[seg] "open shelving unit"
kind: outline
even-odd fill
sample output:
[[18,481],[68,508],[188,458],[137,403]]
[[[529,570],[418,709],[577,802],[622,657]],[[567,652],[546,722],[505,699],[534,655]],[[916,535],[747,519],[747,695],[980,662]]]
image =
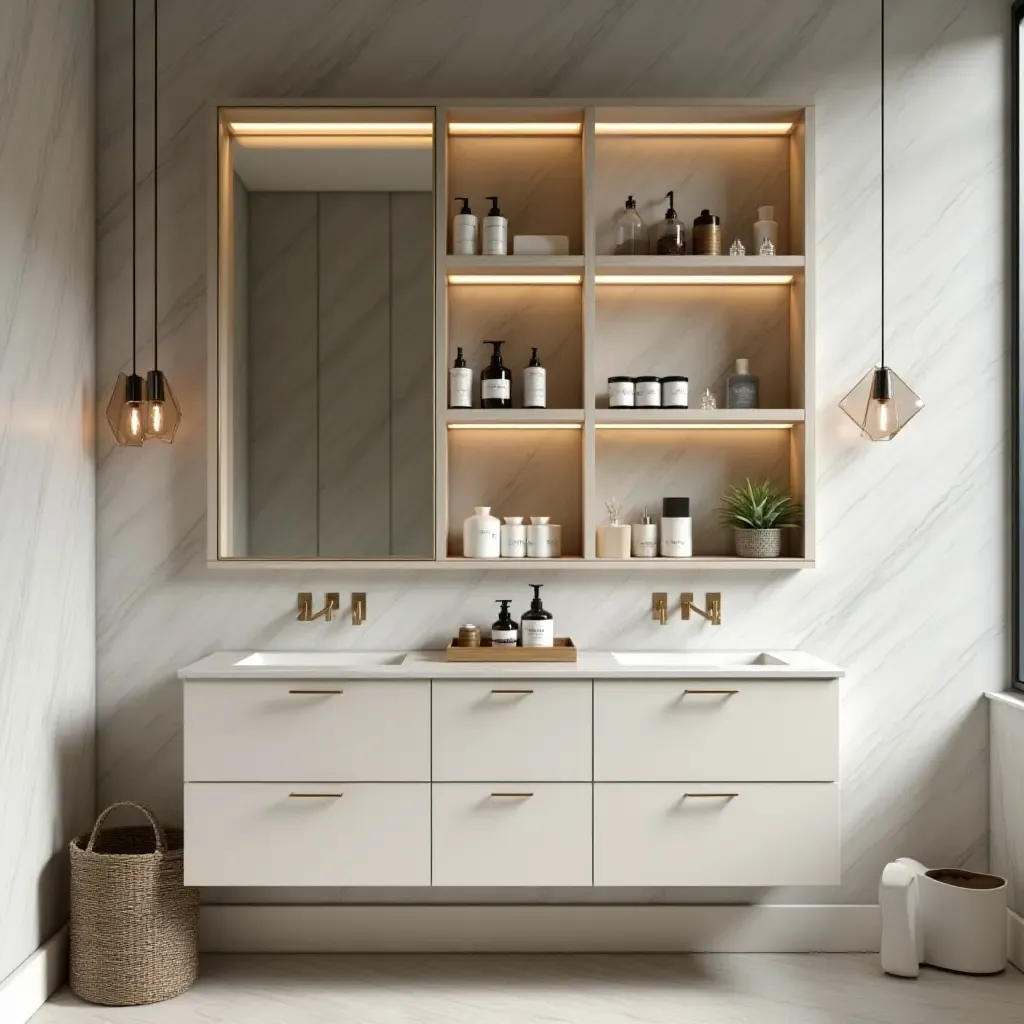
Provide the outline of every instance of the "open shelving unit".
[[[813,110],[803,107],[701,104],[566,106],[527,104],[437,108],[437,565],[538,570],[541,566],[649,571],[690,569],[793,570],[814,566],[813,423]],[[760,205],[774,205],[781,232],[778,256],[618,256],[613,254],[614,222],[628,193],[634,195],[648,227],[662,219],[669,188],[684,223],[708,207],[721,217],[724,248],[737,236],[753,252],[752,227]],[[784,559],[736,559],[716,511],[725,488],[748,477],[770,478],[789,489],[806,507],[805,524],[790,533]],[[656,518],[667,494],[691,497],[695,556],[689,559],[596,559],[596,531],[613,496],[623,503],[632,522],[645,505]],[[513,404],[520,407],[521,372],[535,345],[548,372],[548,409],[448,410],[447,371],[460,345],[477,376],[489,358],[482,341],[505,338],[504,360],[513,372]],[[461,523],[475,505],[489,505],[495,515],[547,515],[563,526],[563,558],[556,560],[474,560],[461,557]],[[570,256],[451,256],[453,197],[467,194],[482,222],[484,196],[496,194],[509,221],[509,249],[514,234],[567,234]],[[684,374],[691,381],[689,410],[607,408],[607,376]],[[737,358],[748,358],[760,381],[762,409],[700,409],[701,394],[709,387],[724,407],[725,382]]]

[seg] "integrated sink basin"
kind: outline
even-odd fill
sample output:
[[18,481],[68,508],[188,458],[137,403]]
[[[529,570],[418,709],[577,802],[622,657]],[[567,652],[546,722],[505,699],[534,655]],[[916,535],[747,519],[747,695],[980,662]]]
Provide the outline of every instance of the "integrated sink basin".
[[341,669],[366,667],[401,666],[408,654],[387,652],[355,652],[333,651],[311,652],[255,652],[236,662],[235,666],[244,667],[289,668],[336,668]]
[[764,666],[784,666],[788,663],[776,656],[762,652],[755,653],[743,652],[629,652],[617,653],[613,652],[612,656],[619,665],[624,667],[656,669],[660,668],[709,669],[719,669]]

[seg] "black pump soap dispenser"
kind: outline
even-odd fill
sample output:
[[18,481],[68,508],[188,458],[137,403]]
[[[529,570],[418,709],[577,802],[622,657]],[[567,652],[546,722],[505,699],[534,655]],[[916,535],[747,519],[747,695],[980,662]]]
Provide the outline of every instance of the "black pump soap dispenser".
[[488,196],[487,199],[491,200],[492,205],[483,223],[482,255],[507,255],[508,233],[508,219],[501,215],[497,196]]
[[483,343],[493,346],[490,364],[481,371],[481,409],[508,409],[512,408],[511,395],[511,373],[502,361],[501,347],[505,341],[487,341]]
[[541,585],[531,584],[535,592],[529,611],[523,614],[521,622],[522,642],[522,647],[554,647],[554,623],[553,616],[544,609],[540,596]]
[[511,599],[499,599],[496,603],[500,604],[501,608],[498,620],[491,627],[491,643],[493,647],[516,647],[518,642],[518,628],[516,623],[512,618],[509,611]]

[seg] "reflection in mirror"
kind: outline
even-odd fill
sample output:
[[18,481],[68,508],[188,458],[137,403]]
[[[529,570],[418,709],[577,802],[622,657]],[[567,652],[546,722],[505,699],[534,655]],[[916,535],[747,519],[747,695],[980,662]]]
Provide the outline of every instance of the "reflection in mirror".
[[[221,452],[229,468],[221,467],[221,557],[374,559],[434,557],[434,228],[432,110],[417,110],[416,135],[231,133],[232,311],[229,344],[221,346]],[[379,111],[331,111],[331,122],[351,122]]]

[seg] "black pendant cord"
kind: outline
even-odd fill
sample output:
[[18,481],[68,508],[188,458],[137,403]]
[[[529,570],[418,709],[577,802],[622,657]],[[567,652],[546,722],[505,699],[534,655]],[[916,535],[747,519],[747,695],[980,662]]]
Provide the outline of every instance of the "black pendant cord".
[[132,180],[131,185],[132,275],[132,377],[137,375],[137,304],[136,300],[137,284],[136,211],[136,193],[137,105],[136,94],[137,90],[136,25],[136,0],[132,0],[132,107]]
[[881,257],[880,261],[881,271],[881,366],[885,368],[885,311],[886,249],[885,245],[886,203],[885,176],[885,63],[886,51],[885,42],[886,38],[885,27],[885,0],[880,0],[880,94],[880,145],[881,159],[880,163],[881,223],[880,229],[881,243]]
[[158,0],[153,0],[153,185],[153,320],[154,370],[159,370],[158,353],[159,342],[158,313],[158,73],[159,69],[158,58]]

